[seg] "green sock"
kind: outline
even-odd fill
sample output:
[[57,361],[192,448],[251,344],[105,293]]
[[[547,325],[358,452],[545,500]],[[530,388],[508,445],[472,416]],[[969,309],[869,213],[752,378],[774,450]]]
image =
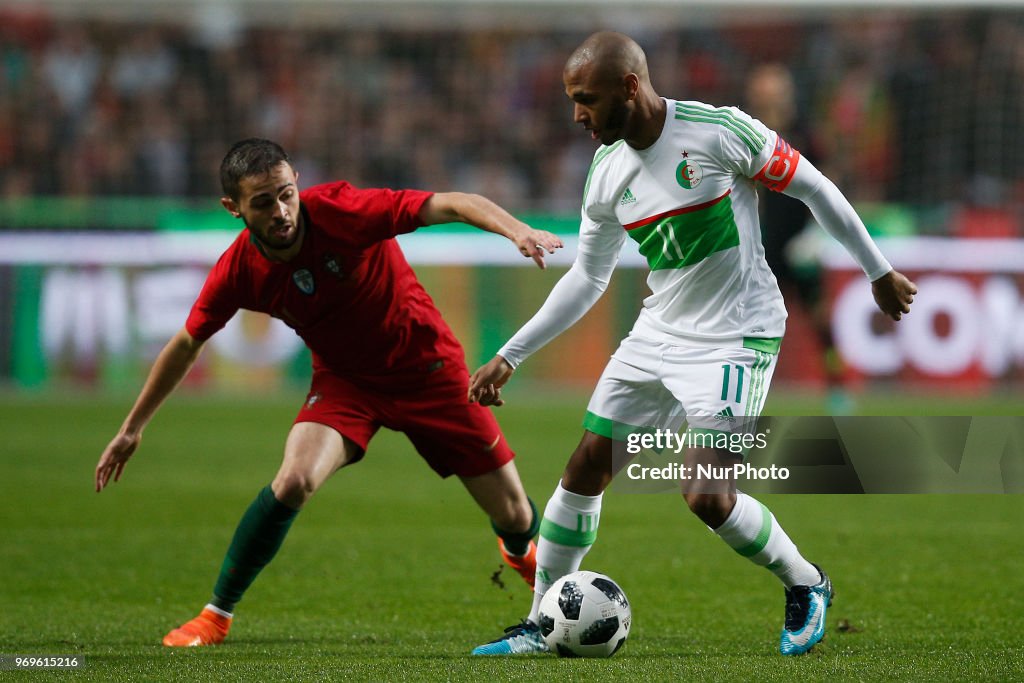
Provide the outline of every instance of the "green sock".
[[532,499],[527,498],[531,508],[531,524],[528,530],[521,532],[512,532],[501,529],[492,521],[492,527],[495,532],[502,540],[507,551],[513,555],[525,555],[529,549],[530,542],[538,532],[540,525],[540,519]]
[[244,593],[259,573],[272,559],[280,547],[298,511],[287,506],[276,499],[270,485],[262,489],[244,514],[237,528],[222,565],[214,590],[212,604],[225,611],[232,612],[236,603],[240,601]]

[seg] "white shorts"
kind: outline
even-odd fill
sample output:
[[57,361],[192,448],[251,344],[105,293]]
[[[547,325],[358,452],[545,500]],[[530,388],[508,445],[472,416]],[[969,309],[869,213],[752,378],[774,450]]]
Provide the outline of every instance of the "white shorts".
[[632,336],[623,340],[606,367],[591,398],[583,424],[584,429],[619,441],[638,429],[663,428],[677,430],[685,419],[692,430],[731,433],[748,430],[760,415],[777,361],[778,340],[756,340],[749,345],[757,347],[711,348],[667,344]]

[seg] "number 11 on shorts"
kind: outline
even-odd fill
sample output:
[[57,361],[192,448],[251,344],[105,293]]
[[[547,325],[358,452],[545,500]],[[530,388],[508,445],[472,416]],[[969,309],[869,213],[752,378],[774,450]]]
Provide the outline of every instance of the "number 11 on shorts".
[[723,378],[721,400],[727,401],[729,394],[731,369],[735,367],[736,373],[736,385],[734,402],[738,403],[742,403],[742,392],[744,369],[742,365],[735,365],[723,364]]

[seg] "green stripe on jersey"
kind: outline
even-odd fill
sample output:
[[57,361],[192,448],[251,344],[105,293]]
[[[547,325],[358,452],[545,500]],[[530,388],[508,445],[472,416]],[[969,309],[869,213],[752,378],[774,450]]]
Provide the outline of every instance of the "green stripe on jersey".
[[597,166],[613,151],[623,144],[624,140],[619,140],[611,145],[598,150],[593,160],[589,170],[585,184],[583,199],[584,207],[586,204],[586,200],[589,192],[592,176]]
[[729,109],[725,107],[714,108],[706,105],[691,105],[677,102],[675,118],[686,121],[711,123],[724,126],[739,137],[753,154],[758,154],[767,142],[765,137],[746,121],[738,117]]
[[702,261],[714,253],[738,246],[740,242],[738,228],[734,219],[730,196],[726,195],[719,201],[699,210],[664,217],[649,224],[628,230],[628,235],[638,243],[640,253],[646,258],[651,270],[676,269],[693,265]]

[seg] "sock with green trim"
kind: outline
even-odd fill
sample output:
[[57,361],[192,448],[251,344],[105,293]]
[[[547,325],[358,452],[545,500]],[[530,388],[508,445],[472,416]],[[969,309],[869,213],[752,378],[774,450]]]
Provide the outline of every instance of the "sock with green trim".
[[531,511],[531,520],[530,527],[524,532],[515,532],[507,531],[499,528],[492,519],[491,524],[493,530],[502,541],[506,551],[513,556],[522,556],[527,554],[530,548],[530,542],[538,533],[540,526],[540,519],[534,502],[529,497],[527,498]]
[[801,555],[795,545],[778,523],[774,515],[760,502],[741,492],[737,492],[735,506],[726,521],[714,531],[717,535],[738,553],[746,557],[756,564],[767,568],[779,578],[787,588],[797,585],[814,585],[821,579],[818,570]]
[[596,538],[600,514],[602,495],[586,496],[573,493],[563,488],[561,481],[546,506],[543,520],[540,525],[537,555],[537,567],[534,598],[529,620],[537,624],[541,599],[550,586],[561,577],[577,570]]
[[287,506],[276,499],[270,485],[262,489],[244,514],[237,528],[222,565],[211,603],[224,612],[232,613],[236,604],[262,569],[271,561],[280,547],[298,511]]

